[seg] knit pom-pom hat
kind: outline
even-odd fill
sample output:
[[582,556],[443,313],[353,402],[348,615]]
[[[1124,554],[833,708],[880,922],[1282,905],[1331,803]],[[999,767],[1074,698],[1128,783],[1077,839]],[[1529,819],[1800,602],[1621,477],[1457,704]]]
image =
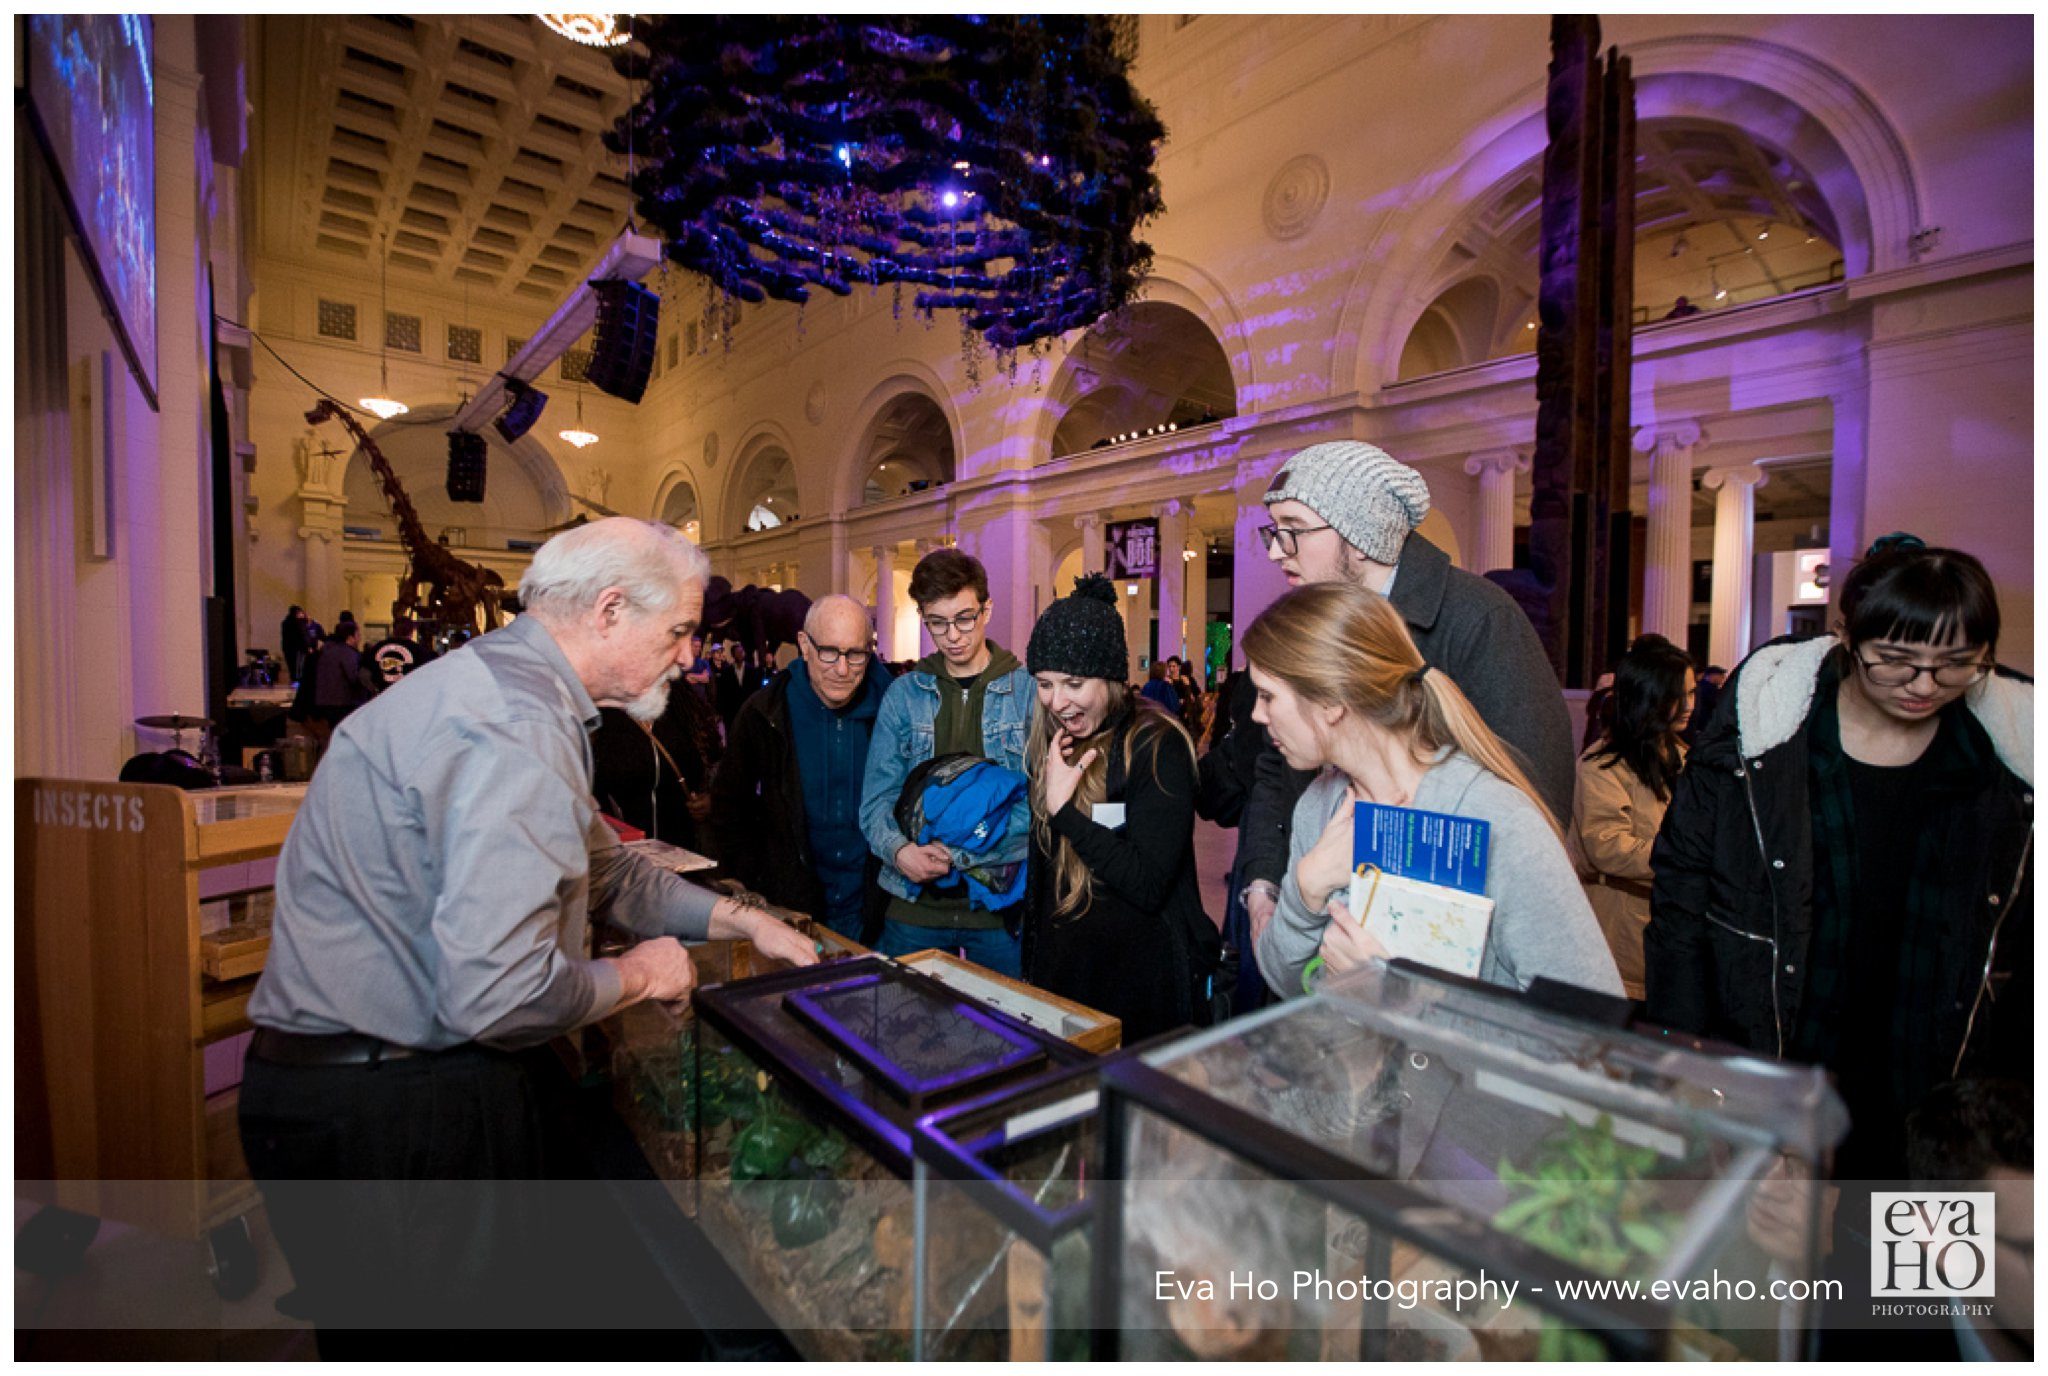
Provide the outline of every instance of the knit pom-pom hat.
[[1027,645],[1027,669],[1031,673],[1049,672],[1126,682],[1129,672],[1125,633],[1114,584],[1101,573],[1088,573],[1077,579],[1072,595],[1054,601],[1037,620]]

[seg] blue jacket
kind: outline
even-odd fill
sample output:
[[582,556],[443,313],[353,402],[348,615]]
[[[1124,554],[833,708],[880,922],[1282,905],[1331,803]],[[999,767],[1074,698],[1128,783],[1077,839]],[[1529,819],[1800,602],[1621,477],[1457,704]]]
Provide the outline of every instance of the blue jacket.
[[[929,658],[891,684],[876,721],[868,755],[860,816],[869,847],[881,862],[880,884],[892,896],[913,901],[920,890],[893,865],[896,852],[912,842],[899,828],[892,813],[911,769],[934,755],[940,690]],[[1024,774],[1024,752],[1030,713],[1035,702],[1035,688],[1022,664],[985,685],[981,723],[985,755],[998,765]]]
[[1171,715],[1179,717],[1181,709],[1180,697],[1174,688],[1165,679],[1147,680],[1140,690],[1140,695],[1165,709]]
[[974,764],[956,777],[925,787],[922,804],[924,820],[917,842],[944,844],[953,855],[954,874],[934,884],[934,888],[948,888],[964,877],[971,906],[998,912],[1024,895],[1030,844],[1029,782],[1024,774],[985,762]]

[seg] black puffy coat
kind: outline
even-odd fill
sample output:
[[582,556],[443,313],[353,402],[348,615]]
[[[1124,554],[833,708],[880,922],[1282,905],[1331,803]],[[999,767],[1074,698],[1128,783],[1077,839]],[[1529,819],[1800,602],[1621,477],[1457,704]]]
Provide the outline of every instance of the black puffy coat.
[[[1796,1042],[1813,932],[1813,817],[1809,799],[1807,726],[1832,637],[1771,643],[1755,652],[1728,682],[1712,720],[1688,760],[1652,853],[1652,915],[1644,937],[1649,1020],[1775,1056]],[[1949,995],[1929,1013],[1926,1029],[1950,1073],[2032,1076],[2031,681],[2000,670],[1954,707],[1965,729],[1981,729],[2001,764],[1977,791],[1945,810],[1950,831],[1943,888],[1962,896],[1949,924],[1955,938],[1944,953],[1939,981]]]

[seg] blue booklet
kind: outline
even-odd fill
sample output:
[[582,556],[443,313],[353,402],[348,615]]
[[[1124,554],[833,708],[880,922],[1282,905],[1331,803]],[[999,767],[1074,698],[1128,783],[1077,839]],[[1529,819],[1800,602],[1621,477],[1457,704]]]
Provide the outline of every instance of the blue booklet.
[[1490,824],[1483,820],[1403,807],[1361,802],[1355,804],[1354,835],[1354,873],[1368,865],[1385,873],[1475,894],[1484,894],[1489,852]]

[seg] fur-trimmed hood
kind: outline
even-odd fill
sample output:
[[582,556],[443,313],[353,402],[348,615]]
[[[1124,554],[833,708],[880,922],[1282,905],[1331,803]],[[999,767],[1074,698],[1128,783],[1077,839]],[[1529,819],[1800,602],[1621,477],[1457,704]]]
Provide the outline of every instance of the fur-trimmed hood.
[[[1822,635],[1799,641],[1768,645],[1756,651],[1741,667],[1735,682],[1739,750],[1753,760],[1790,739],[1806,722],[1822,666],[1838,642],[1833,636]],[[1968,690],[1964,702],[1988,735],[2001,762],[2028,786],[2032,787],[2032,682],[1995,672]]]

